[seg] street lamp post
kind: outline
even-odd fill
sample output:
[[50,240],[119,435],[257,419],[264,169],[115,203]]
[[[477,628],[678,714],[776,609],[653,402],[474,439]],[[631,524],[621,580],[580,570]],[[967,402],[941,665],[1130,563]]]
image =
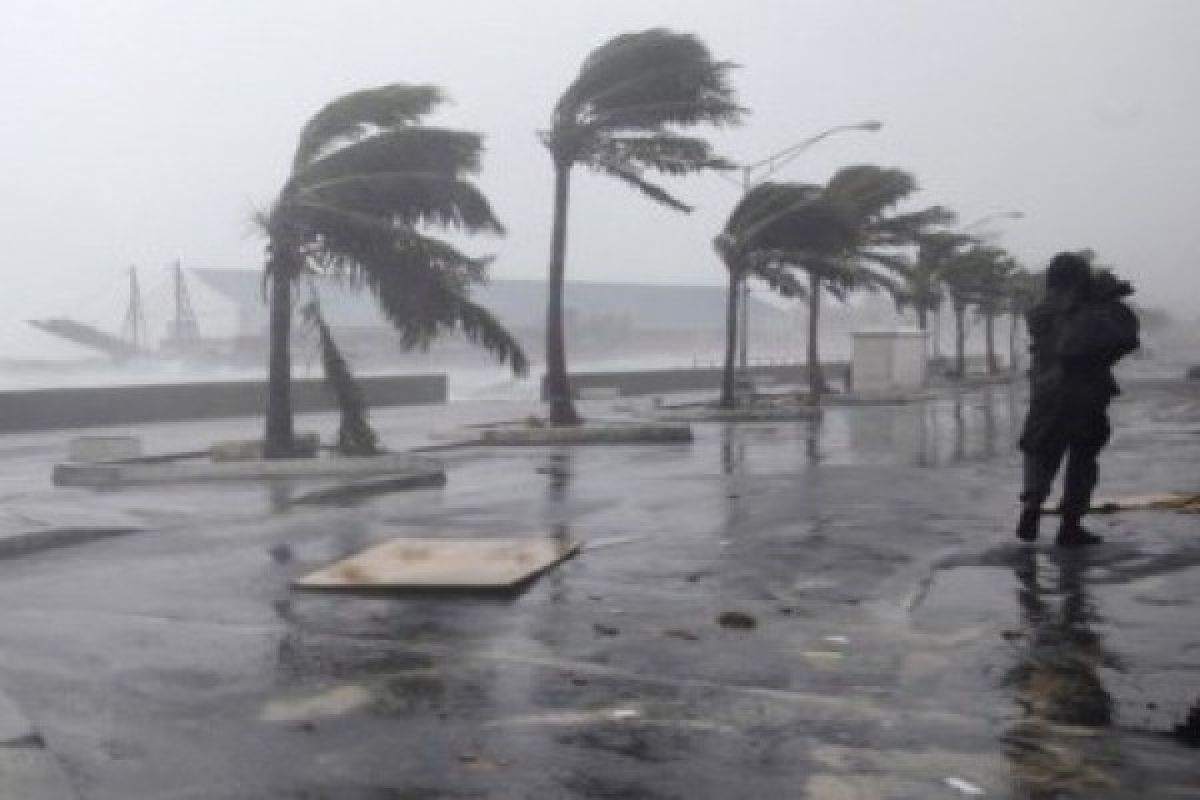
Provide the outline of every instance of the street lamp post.
[[[791,162],[811,146],[825,139],[843,132],[855,131],[878,132],[882,127],[883,123],[877,120],[868,120],[860,123],[832,127],[813,136],[786,147],[758,161],[741,166],[741,188],[743,195]],[[748,355],[748,332],[749,290],[748,279],[743,279],[740,292],[739,349],[739,364],[744,379],[747,374],[749,364]]]

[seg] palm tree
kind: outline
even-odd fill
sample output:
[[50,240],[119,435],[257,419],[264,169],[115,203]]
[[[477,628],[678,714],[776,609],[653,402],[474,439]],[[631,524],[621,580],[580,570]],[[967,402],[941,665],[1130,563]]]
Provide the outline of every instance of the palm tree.
[[705,139],[680,135],[676,130],[706,123],[717,125],[737,123],[743,114],[728,79],[733,64],[714,60],[705,44],[695,36],[659,29],[616,36],[592,52],[555,106],[550,129],[541,136],[553,159],[555,181],[552,243],[549,269],[546,332],[546,390],[552,425],[573,425],[582,421],[575,410],[567,372],[563,324],[563,290],[571,169],[578,164],[622,180],[660,204],[683,212],[691,209],[646,176],[649,171],[675,176],[732,166],[715,155]]
[[469,289],[485,279],[488,258],[472,258],[427,232],[431,226],[469,233],[504,231],[484,196],[468,178],[479,170],[482,139],[478,134],[418,124],[444,100],[441,90],[431,86],[395,84],[350,93],[327,104],[302,129],[288,178],[270,209],[257,219],[267,239],[265,274],[270,304],[270,346],[265,451],[268,457],[286,457],[294,453],[290,381],[293,283],[304,274],[322,273],[371,290],[406,348],[427,346],[439,333],[456,328],[521,374],[528,363],[518,343],[488,311],[470,300]]
[[974,281],[973,304],[984,321],[985,337],[986,368],[989,375],[996,375],[999,371],[995,340],[995,319],[1006,310],[1011,288],[1011,276],[1016,267],[1015,262],[1006,252],[997,248],[985,247],[981,249],[981,262]]
[[1033,306],[1041,292],[1041,276],[1023,268],[1018,268],[1010,275],[1008,288],[1007,309],[1010,315],[1009,336],[1009,349],[1010,367],[1015,372],[1018,368],[1019,362],[1017,350],[1017,334],[1021,320]]
[[797,212],[801,206],[814,201],[819,197],[820,187],[811,186],[763,183],[746,192],[732,212],[721,232],[714,240],[714,247],[727,271],[726,338],[719,408],[734,408],[737,402],[735,387],[735,356],[738,322],[738,301],[743,283],[752,276],[758,276],[786,297],[805,296],[806,290],[777,259],[777,252],[770,249],[772,229],[780,215]]
[[823,188],[800,184],[783,184],[781,191],[792,192],[793,201],[779,206],[786,210],[773,214],[769,223],[759,225],[754,237],[754,249],[767,253],[773,263],[804,271],[808,280],[809,325],[807,348],[807,367],[810,393],[814,400],[827,390],[821,373],[818,342],[821,298],[823,290],[843,302],[852,291],[884,289],[896,295],[902,290],[893,275],[902,274],[908,265],[899,252],[932,226],[943,225],[954,217],[939,206],[901,214],[893,208],[917,189],[914,177],[902,170],[860,165],[840,169]]
[[[913,308],[916,314],[919,330],[927,332],[929,328],[928,319],[930,313],[937,312],[944,300],[945,296],[941,277],[947,261],[956,250],[973,240],[968,235],[945,231],[930,231],[919,234],[916,239],[916,258],[902,274],[904,285],[903,299],[905,304]],[[954,223],[954,216],[948,211],[950,225]]]
[[976,244],[970,248],[955,254],[948,261],[942,277],[949,293],[955,318],[955,361],[954,376],[962,380],[966,374],[965,352],[966,334],[966,313],[969,307],[976,306],[984,318],[988,373],[993,374],[999,369],[995,358],[994,331],[994,319],[1004,306],[1008,276],[1015,264],[1001,248]]

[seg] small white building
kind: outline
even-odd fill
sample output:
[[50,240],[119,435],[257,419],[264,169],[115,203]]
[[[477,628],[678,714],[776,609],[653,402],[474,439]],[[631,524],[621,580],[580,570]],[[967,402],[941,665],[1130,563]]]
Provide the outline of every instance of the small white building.
[[874,393],[918,390],[926,386],[928,365],[927,352],[927,332],[915,329],[856,331],[853,335],[852,384],[854,392]]

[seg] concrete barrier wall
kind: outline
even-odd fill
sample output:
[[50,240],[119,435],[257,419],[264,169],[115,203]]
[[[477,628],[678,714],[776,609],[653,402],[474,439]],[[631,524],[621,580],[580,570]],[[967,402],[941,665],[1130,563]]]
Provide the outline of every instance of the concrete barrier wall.
[[[237,381],[44,389],[0,392],[0,431],[23,431],[261,415],[265,411],[266,381]],[[375,407],[440,404],[447,401],[447,376],[442,374],[365,377],[358,379],[369,405]],[[326,411],[335,409],[333,397],[320,380],[305,379],[293,381],[293,405],[296,412]]]
[[[615,388],[624,396],[703,390],[719,391],[723,371],[719,368],[680,368],[675,369],[574,373],[570,376],[573,391],[577,394],[583,388]],[[802,384],[807,382],[807,369],[802,364],[783,364],[779,365],[757,365],[749,368],[754,378],[782,384]],[[844,384],[849,368],[847,363],[838,362],[822,365],[826,381],[835,385]],[[544,399],[546,383],[543,375],[542,394]]]

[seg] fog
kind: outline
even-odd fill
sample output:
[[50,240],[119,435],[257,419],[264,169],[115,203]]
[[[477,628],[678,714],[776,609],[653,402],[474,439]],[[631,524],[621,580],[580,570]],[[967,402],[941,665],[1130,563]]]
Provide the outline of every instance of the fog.
[[[348,90],[395,81],[438,83],[455,101],[435,121],[486,132],[488,149],[481,183],[511,233],[471,245],[497,254],[496,277],[540,277],[547,261],[551,197],[551,165],[535,135],[588,51],[616,33],[660,25],[699,34],[718,57],[742,64],[734,80],[751,113],[744,126],[713,136],[724,155],[749,162],[832,126],[876,118],[885,124],[879,133],[848,133],[814,146],[777,177],[818,182],[846,163],[874,163],[913,170],[924,189],[914,203],[949,205],[966,220],[1017,209],[1025,218],[995,223],[994,238],[1030,266],[1040,266],[1057,249],[1091,247],[1137,283],[1142,301],[1194,319],[1200,232],[1193,219],[1200,204],[1200,5],[1188,0],[1129,2],[1014,0],[797,1],[568,3],[542,0],[419,3],[292,0],[167,3],[156,0],[7,0],[0,8],[0,148],[4,153],[4,291],[0,311],[5,321],[68,313],[121,280],[127,265],[156,270],[178,258],[187,266],[258,267],[263,247],[247,221],[254,210],[268,205],[286,173],[299,126],[326,101]],[[724,276],[709,243],[737,198],[737,188],[713,175],[671,183],[698,210],[687,216],[664,210],[608,180],[579,175],[573,197],[568,278],[717,284]]]

